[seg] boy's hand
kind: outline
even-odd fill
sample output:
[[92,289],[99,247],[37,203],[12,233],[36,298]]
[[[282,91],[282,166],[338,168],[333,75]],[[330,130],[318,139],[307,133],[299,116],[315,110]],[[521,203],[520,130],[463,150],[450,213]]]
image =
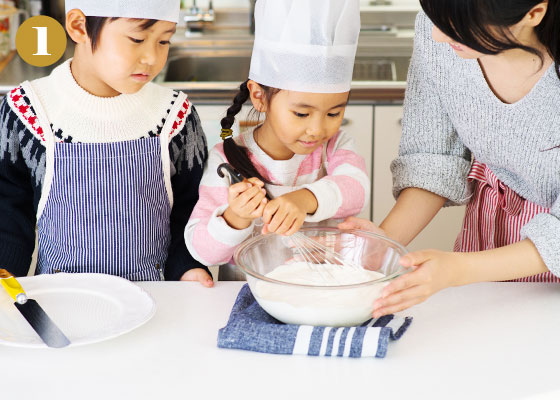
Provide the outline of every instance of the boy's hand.
[[312,214],[316,211],[318,204],[316,199],[312,192],[306,189],[302,189],[284,195],[272,200],[265,206],[263,214],[263,221],[265,225],[263,229],[263,234],[270,232],[283,235],[291,235],[295,233],[299,230],[303,223],[307,214]]
[[244,229],[250,226],[253,220],[262,216],[266,203],[267,205],[266,193],[263,182],[256,178],[251,178],[246,181],[231,185],[228,192],[228,207],[224,213],[223,217],[229,225],[235,229]]
[[424,301],[430,296],[442,289],[455,285],[459,280],[460,270],[464,265],[461,253],[444,252],[435,250],[425,250],[407,254],[399,259],[402,266],[414,268],[412,272],[403,275],[392,282],[383,289],[381,298],[375,301],[373,314],[374,318],[401,311]]
[[204,286],[208,288],[213,287],[214,283],[212,278],[204,269],[200,268],[194,268],[184,273],[180,280],[181,281],[198,281]]

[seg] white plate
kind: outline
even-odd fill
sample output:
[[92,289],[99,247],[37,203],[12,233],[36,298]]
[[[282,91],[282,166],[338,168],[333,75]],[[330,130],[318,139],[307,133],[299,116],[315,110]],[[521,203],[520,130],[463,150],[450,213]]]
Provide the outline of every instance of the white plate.
[[[131,331],[148,321],[154,314],[156,309],[155,302],[148,293],[128,280],[115,276],[100,274],[73,274],[59,273],[17,278],[29,297],[36,300],[68,338],[73,346],[88,344],[110,339]],[[15,346],[40,348],[46,346],[16,308],[13,299],[0,286],[0,344]]]

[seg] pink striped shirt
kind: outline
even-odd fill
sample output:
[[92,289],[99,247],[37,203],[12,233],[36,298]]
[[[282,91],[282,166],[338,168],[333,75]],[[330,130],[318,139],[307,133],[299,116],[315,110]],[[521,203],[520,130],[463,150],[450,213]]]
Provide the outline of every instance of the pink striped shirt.
[[[543,207],[524,199],[498,179],[494,173],[484,164],[474,161],[467,179],[475,184],[473,196],[466,208],[466,213],[462,229],[456,241],[454,250],[462,252],[472,252],[498,248],[521,241],[521,228],[538,214],[550,212],[548,208]],[[549,272],[514,280],[522,282],[560,282],[560,278]]]
[[[289,160],[273,160],[255,143],[252,129],[234,139],[240,144],[246,147],[253,163],[262,175],[273,183],[266,188],[275,197],[293,191],[306,188],[311,191],[318,200],[318,208],[314,214],[307,216],[306,222],[315,223],[334,218],[342,218],[358,214],[367,206],[370,193],[370,179],[367,173],[364,159],[356,153],[352,138],[340,130],[325,146],[319,148],[309,155],[295,155]],[[187,246],[192,256],[207,266],[223,264],[230,261],[236,248],[253,233],[254,226],[241,230],[232,229],[221,216],[228,206],[227,201],[229,180],[218,176],[216,170],[221,163],[227,162],[221,142],[211,150],[199,190],[199,200],[195,207],[185,230],[185,238]]]

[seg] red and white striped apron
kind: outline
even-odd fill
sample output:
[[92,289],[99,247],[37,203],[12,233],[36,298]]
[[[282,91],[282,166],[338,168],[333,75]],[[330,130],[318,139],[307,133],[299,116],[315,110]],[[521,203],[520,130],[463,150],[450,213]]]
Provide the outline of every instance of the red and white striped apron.
[[[505,246],[521,241],[521,228],[539,213],[548,213],[549,209],[538,205],[523,198],[499,180],[493,172],[484,164],[480,163],[475,160],[467,179],[475,185],[473,196],[467,207],[462,229],[455,243],[454,251],[463,252],[473,252],[487,250]],[[549,272],[514,280],[521,282],[560,282],[560,279]]]

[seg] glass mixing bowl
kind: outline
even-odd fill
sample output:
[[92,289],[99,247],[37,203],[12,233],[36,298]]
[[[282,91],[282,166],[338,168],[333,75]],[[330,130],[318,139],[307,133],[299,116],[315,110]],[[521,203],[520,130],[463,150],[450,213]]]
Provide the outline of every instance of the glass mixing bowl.
[[[387,284],[410,270],[399,264],[399,258],[408,252],[402,245],[384,236],[369,232],[356,230],[344,231],[329,227],[301,228],[298,234],[303,236],[287,237],[274,234],[260,235],[246,241],[235,251],[234,258],[237,265],[246,275],[249,286],[254,296],[262,308],[279,321],[290,324],[322,326],[354,326],[359,325],[371,318],[374,301],[379,298],[382,290]],[[305,238],[311,238],[325,247],[319,251]],[[340,260],[334,261],[331,255],[333,252],[340,256]],[[320,262],[326,258],[331,258],[329,263]]]

